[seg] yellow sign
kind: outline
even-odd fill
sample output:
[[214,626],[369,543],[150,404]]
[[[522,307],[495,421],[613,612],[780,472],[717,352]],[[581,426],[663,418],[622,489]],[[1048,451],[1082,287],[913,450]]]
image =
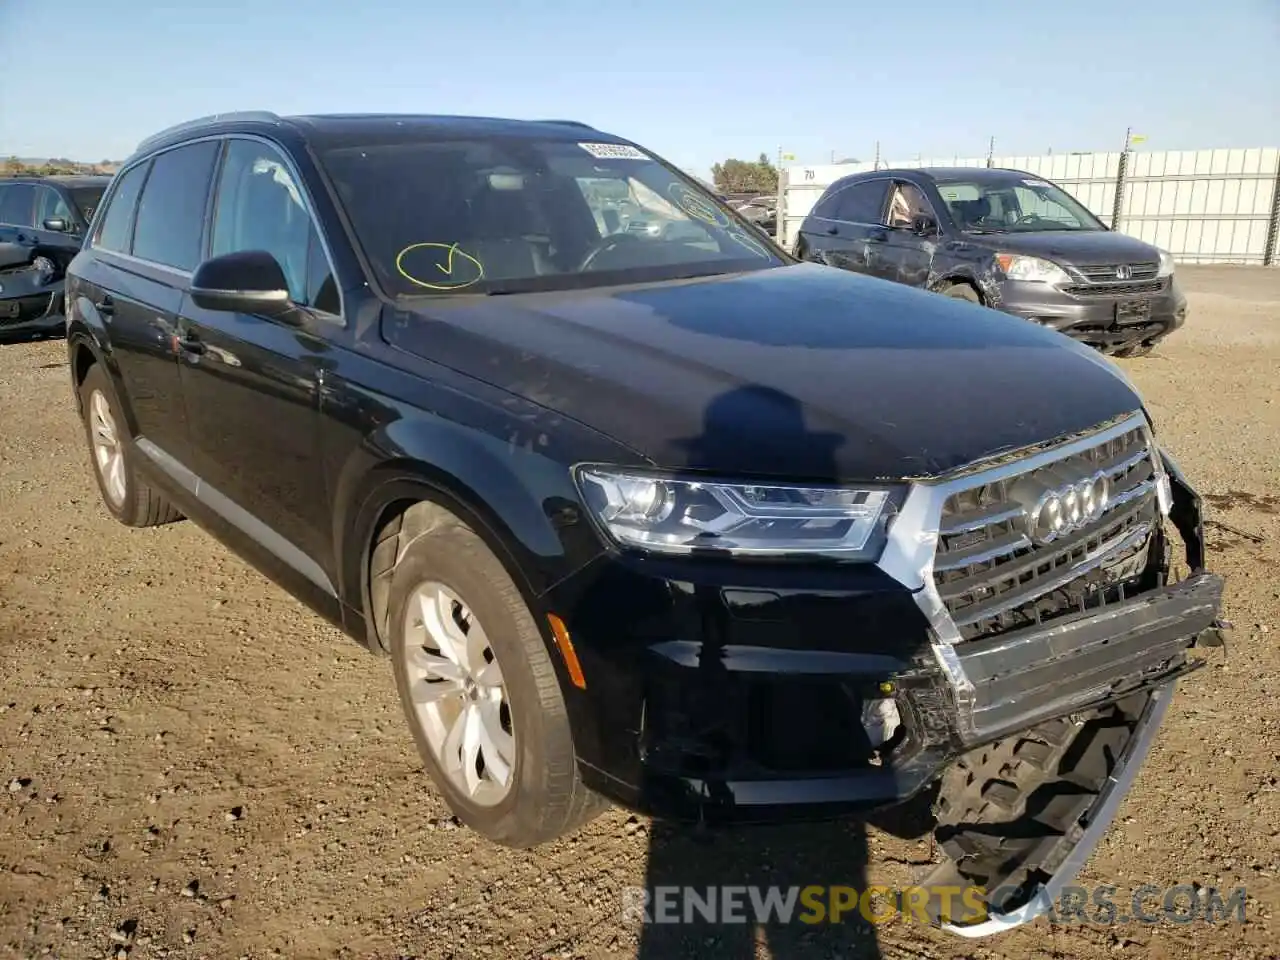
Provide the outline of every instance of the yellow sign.
[[785,161],[796,161],[796,155],[789,153],[785,153],[781,155],[781,159]]
[[1135,135],[1130,136],[1130,144],[1136,144],[1141,143],[1146,141],[1147,139],[1146,135]]

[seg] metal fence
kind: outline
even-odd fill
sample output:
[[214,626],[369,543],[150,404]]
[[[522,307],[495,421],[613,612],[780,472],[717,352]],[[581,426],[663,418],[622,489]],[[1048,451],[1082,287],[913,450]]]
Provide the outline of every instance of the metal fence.
[[780,226],[783,243],[790,249],[800,223],[828,185],[847,174],[878,169],[931,166],[1004,167],[1025,171],[1057,183],[1086,205],[1095,215],[1119,231],[1168,249],[1179,262],[1261,264],[1270,265],[1280,262],[1280,148],[1249,148],[1190,151],[1082,153],[970,158],[917,158],[912,160],[788,167],[782,174]]

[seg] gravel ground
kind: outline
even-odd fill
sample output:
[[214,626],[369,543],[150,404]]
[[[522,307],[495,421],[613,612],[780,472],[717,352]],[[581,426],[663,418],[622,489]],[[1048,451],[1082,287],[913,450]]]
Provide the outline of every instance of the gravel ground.
[[61,341],[0,345],[0,611],[0,957],[466,957],[929,957],[1275,957],[1280,844],[1280,577],[1280,387],[1280,270],[1187,269],[1193,309],[1190,323],[1153,357],[1122,364],[1148,398],[1164,441],[1207,497],[1212,565],[1229,578],[1225,614],[1235,625],[1227,646],[1181,686],[1154,753],[1081,882],[1116,885],[1121,906],[1140,884],[1247,887],[1246,922],[1085,925],[1041,921],[990,940],[969,943],[896,918],[879,926],[641,927],[622,916],[622,888],[647,883],[904,884],[930,855],[928,839],[903,839],[853,823],[743,831],[701,839],[615,810],[567,841],[519,854],[488,845],[457,825],[424,776],[396,703],[388,664],[366,654],[187,522],[141,532],[119,527],[100,507],[69,388]]

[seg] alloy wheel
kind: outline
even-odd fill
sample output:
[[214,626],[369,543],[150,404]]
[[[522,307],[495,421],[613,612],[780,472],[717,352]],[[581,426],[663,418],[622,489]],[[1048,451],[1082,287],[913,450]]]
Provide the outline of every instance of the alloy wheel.
[[102,391],[94,390],[90,399],[90,422],[95,466],[102,480],[103,489],[112,505],[119,508],[124,502],[127,491],[123,447],[109,404]]
[[478,806],[494,806],[509,794],[514,778],[516,744],[506,686],[497,659],[480,622],[454,591],[441,583],[422,583],[411,595],[405,611],[403,657],[413,709],[439,766],[457,789]]

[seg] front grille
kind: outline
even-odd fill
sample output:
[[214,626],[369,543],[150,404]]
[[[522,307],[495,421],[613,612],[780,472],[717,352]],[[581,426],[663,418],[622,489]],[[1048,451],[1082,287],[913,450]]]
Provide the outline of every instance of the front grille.
[[[1124,599],[1125,590],[1144,570],[1152,532],[1158,523],[1157,478],[1145,431],[1139,427],[1080,452],[1023,473],[986,481],[976,473],[971,486],[950,495],[944,504],[934,568],[935,585],[964,641],[986,637]],[[1100,518],[1076,531],[1043,545],[1035,544],[1026,530],[1025,490],[1032,486],[1057,488],[1101,473],[1110,479],[1110,498]]]
[[1081,265],[1069,267],[1071,271],[1077,274],[1088,283],[1113,283],[1121,278],[1118,272],[1122,267],[1128,267],[1131,271],[1131,276],[1127,279],[1133,281],[1142,281],[1156,279],[1159,269],[1159,262],[1135,262],[1124,264],[1117,263],[1103,264]]
[[1062,287],[1064,291],[1075,296],[1092,297],[1117,297],[1158,294],[1164,289],[1165,280],[1155,280],[1132,283],[1123,283],[1119,282],[1107,283],[1078,284]]

